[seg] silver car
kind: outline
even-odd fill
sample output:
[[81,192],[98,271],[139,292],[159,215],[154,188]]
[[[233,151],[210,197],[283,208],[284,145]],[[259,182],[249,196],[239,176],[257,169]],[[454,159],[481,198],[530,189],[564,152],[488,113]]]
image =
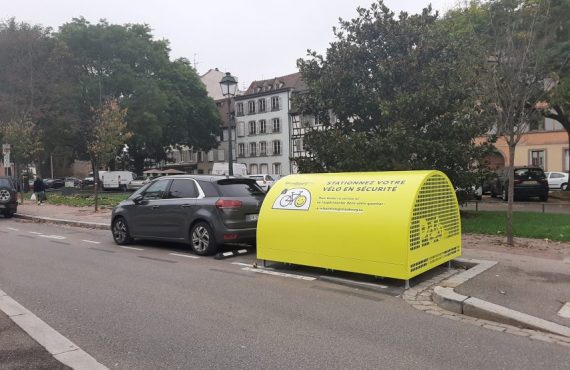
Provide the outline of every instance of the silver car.
[[126,200],[118,204],[113,210],[111,227],[114,240],[119,245],[132,243],[136,239],[146,239],[172,241],[190,244],[195,253],[199,255],[215,254],[221,245],[228,243],[255,243],[257,222],[260,209],[265,194],[253,179],[200,175],[177,175],[157,178],[134,193]]

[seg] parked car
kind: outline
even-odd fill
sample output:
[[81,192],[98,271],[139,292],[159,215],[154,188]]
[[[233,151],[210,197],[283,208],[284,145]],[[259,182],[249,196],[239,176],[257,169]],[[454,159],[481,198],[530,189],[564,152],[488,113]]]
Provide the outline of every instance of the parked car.
[[552,190],[557,189],[563,190],[567,190],[569,181],[569,177],[568,173],[560,172],[546,172],[545,174],[547,178],[549,188]]
[[139,189],[151,181],[151,179],[147,177],[138,177],[133,180],[132,180],[128,183],[127,188],[129,190],[137,190]]
[[273,177],[271,175],[267,174],[257,174],[255,175],[249,175],[249,178],[256,180],[257,184],[266,192],[268,192],[271,187],[273,185],[275,181]]
[[82,187],[83,183],[84,182],[80,179],[75,177],[67,177],[64,179],[64,183],[66,187],[69,184],[73,183],[73,187],[77,187],[78,188]]
[[[542,201],[548,201],[548,183],[544,171],[539,167],[515,167],[509,169],[514,172],[514,195],[515,199],[520,198],[538,197]],[[500,195],[502,199],[506,201],[508,198],[508,174],[509,168],[505,168],[497,176],[491,187],[491,196],[495,197]]]
[[[94,185],[94,177],[93,172],[89,172],[87,177],[84,178],[83,183],[86,186],[90,186]],[[104,173],[108,171],[100,170],[98,174],[99,174],[99,179],[101,180]]]
[[114,240],[119,245],[129,244],[135,239],[165,240],[190,244],[195,253],[199,255],[208,255],[216,253],[221,245],[227,243],[255,243],[258,216],[265,194],[253,179],[202,175],[177,175],[158,178],[145,185],[115,207],[112,213],[111,227]]
[[56,189],[61,188],[65,186],[65,182],[64,179],[60,178],[44,178],[43,181],[45,185],[46,189]]
[[7,218],[11,218],[17,211],[18,202],[17,197],[17,191],[15,183],[11,177],[4,176],[0,176],[0,212]]

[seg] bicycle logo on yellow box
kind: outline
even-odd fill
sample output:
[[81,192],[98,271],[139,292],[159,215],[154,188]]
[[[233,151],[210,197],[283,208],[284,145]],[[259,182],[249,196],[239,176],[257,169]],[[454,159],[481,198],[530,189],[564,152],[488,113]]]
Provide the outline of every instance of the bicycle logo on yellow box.
[[274,202],[272,207],[273,209],[292,210],[306,211],[310,208],[311,198],[311,194],[307,189],[299,188],[294,189],[284,189]]

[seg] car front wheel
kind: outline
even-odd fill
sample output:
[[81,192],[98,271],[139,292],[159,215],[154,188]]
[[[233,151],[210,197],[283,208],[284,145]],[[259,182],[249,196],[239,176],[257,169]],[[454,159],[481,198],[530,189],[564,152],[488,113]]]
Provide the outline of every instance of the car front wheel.
[[126,245],[132,243],[133,239],[130,235],[128,227],[126,220],[122,217],[117,217],[113,222],[112,229],[113,237],[115,242],[119,245]]
[[190,233],[191,241],[191,245],[194,252],[199,255],[209,255],[213,254],[217,252],[218,248],[212,229],[209,224],[203,222],[199,222],[192,227]]
[[568,188],[568,183],[565,183],[561,185],[561,190],[566,191]]

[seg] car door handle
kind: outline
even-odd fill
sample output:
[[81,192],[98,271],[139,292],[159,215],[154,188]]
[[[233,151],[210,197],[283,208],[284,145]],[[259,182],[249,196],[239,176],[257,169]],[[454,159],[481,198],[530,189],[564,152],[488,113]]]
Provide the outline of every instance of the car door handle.
[[193,206],[190,204],[184,204],[180,206],[183,208],[189,208]]

